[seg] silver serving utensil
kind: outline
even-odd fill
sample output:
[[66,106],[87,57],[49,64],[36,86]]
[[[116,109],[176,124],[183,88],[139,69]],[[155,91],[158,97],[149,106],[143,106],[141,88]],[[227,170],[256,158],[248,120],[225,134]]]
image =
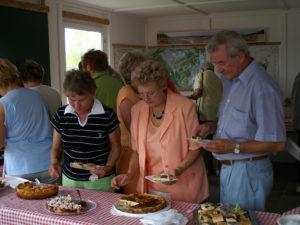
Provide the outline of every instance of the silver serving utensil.
[[75,202],[80,205],[84,208],[88,206],[87,205],[86,201],[83,201],[81,195],[80,190],[77,189],[76,191],[79,197],[79,200]]
[[38,178],[35,178],[35,181],[36,185],[40,185],[41,183]]

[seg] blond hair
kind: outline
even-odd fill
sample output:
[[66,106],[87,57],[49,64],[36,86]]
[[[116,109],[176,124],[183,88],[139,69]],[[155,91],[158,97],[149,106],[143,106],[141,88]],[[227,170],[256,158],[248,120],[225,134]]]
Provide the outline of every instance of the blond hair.
[[140,84],[146,84],[150,82],[155,82],[159,85],[158,86],[162,87],[167,84],[167,81],[169,77],[169,74],[167,70],[163,65],[158,62],[151,60],[146,60],[137,67],[135,69],[132,73],[132,77],[131,77],[133,86],[136,86]]
[[131,74],[136,67],[144,61],[146,60],[146,56],[139,52],[133,51],[132,52],[128,52],[121,56],[118,67],[118,69],[121,74],[125,80],[126,84],[130,83],[131,79]]
[[0,86],[5,88],[11,85],[23,86],[22,83],[22,81],[18,71],[17,67],[8,60],[6,59],[0,58]]

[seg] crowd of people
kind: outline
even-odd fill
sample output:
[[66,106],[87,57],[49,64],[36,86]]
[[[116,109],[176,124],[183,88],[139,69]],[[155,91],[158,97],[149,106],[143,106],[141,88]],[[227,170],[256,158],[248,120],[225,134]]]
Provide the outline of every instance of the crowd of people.
[[[214,35],[207,45],[206,49],[210,56],[210,62],[205,62],[195,80],[193,94],[188,98],[180,95],[169,78],[169,74],[164,65],[147,57],[139,52],[127,52],[120,60],[118,73],[109,66],[106,53],[92,49],[83,55],[78,69],[67,72],[63,86],[64,93],[69,103],[63,106],[59,93],[54,89],[42,83],[44,73],[43,66],[32,60],[27,60],[18,68],[5,58],[0,60],[0,146],[4,151],[4,174],[18,176],[31,180],[36,178],[45,183],[60,183],[64,186],[90,189],[98,191],[111,191],[118,190],[124,193],[144,192],[167,193],[175,200],[197,203],[205,201],[209,196],[209,187],[206,168],[211,160],[204,156],[211,152],[220,164],[220,199],[222,203],[234,205],[239,204],[243,209],[264,210],[266,200],[272,188],[273,176],[271,157],[273,153],[285,150],[286,136],[284,122],[282,94],[278,86],[250,55],[247,44],[240,34],[233,31],[221,31]],[[168,181],[157,184],[145,179],[147,175],[169,174],[176,176],[176,180]],[[98,165],[88,170],[77,169],[71,166],[73,162]],[[208,140],[199,143],[192,140],[193,135]]]

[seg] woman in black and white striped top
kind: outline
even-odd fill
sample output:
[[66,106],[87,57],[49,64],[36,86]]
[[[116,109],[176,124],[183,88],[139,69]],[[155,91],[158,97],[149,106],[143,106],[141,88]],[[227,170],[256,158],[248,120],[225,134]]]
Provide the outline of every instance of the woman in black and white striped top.
[[[75,70],[68,73],[64,82],[64,91],[69,100],[69,104],[59,108],[53,117],[51,123],[54,128],[53,139],[53,145],[51,151],[51,161],[50,174],[53,176],[60,176],[62,170],[63,175],[63,186],[92,189],[104,191],[112,191],[110,185],[110,181],[114,175],[114,167],[120,151],[120,139],[119,122],[116,115],[112,109],[104,105],[94,97],[96,86],[94,81],[88,73]],[[69,165],[74,162],[78,162],[86,164],[91,163],[98,165],[96,169],[86,170],[74,168]],[[94,181],[89,181],[90,174],[95,174],[101,179]],[[63,146],[63,153],[64,159],[61,165],[61,143]]]

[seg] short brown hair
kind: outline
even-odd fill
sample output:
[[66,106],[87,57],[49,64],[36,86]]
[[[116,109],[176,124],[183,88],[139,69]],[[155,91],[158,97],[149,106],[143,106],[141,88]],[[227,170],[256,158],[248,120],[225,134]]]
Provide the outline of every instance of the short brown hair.
[[88,64],[92,67],[93,70],[98,71],[104,71],[108,69],[108,59],[106,53],[100,50],[91,49],[82,56],[82,62],[83,68],[87,69],[86,68]]
[[76,70],[71,70],[67,72],[66,77],[64,81],[63,87],[64,89],[64,93],[73,92],[79,95],[83,95],[87,93],[93,94],[96,90],[96,85],[94,79],[90,76],[91,75],[87,72]]
[[20,74],[23,81],[23,82],[34,81],[42,81],[44,73],[44,69],[42,65],[41,65],[35,61],[31,60],[26,60],[24,63],[23,62],[19,68],[19,70]]
[[8,60],[6,59],[0,58],[0,86],[5,88],[13,84],[14,84],[21,87],[23,86],[19,73],[16,66]]

